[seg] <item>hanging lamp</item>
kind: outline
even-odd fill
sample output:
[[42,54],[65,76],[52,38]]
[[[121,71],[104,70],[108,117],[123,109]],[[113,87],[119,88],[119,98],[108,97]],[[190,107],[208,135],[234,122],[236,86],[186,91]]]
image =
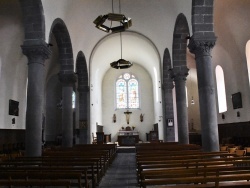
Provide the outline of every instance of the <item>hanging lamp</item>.
[[[118,60],[111,63],[110,64],[111,67],[117,69],[125,69],[130,68],[133,64],[129,61],[126,60],[122,58],[122,34],[121,32],[123,31],[120,31],[120,41],[121,49],[120,47],[121,51],[121,58]],[[119,13],[121,13],[121,11],[120,0],[119,1]],[[112,1],[112,12],[113,10],[113,0]],[[120,26],[116,27],[117,28]]]
[[[112,13],[109,13],[105,15],[100,15],[92,22],[97,26],[95,27],[105,32],[109,33],[110,31],[113,33],[121,32],[126,30],[127,29],[132,26],[132,22],[131,18],[127,17],[124,15],[120,13],[119,14],[115,13],[114,14],[113,7],[113,0],[112,1]],[[112,28],[112,23],[113,21],[121,23],[120,24],[120,25],[113,27]],[[106,20],[107,20],[111,21],[110,26],[108,26],[104,25],[104,24]],[[120,0],[119,1],[119,8],[120,6]]]
[[122,35],[120,31],[120,37],[121,53],[121,58],[118,60],[111,63],[110,64],[111,67],[117,69],[125,69],[130,68],[133,64],[133,63],[122,58]]

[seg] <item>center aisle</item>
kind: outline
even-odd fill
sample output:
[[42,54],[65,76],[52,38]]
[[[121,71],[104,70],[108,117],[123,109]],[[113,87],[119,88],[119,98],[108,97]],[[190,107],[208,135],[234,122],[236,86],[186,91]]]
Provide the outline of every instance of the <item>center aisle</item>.
[[98,187],[103,188],[132,188],[139,187],[137,185],[136,166],[135,153],[117,153],[116,159],[114,160],[112,164],[107,171],[105,175],[102,179],[101,182]]

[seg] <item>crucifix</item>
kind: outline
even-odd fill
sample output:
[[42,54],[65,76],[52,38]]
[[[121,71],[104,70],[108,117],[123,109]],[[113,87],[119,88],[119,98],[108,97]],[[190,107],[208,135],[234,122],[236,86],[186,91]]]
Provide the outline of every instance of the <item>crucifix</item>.
[[133,112],[129,112],[128,110],[125,112],[123,113],[127,116],[126,117],[127,124],[129,124],[129,120],[130,114]]

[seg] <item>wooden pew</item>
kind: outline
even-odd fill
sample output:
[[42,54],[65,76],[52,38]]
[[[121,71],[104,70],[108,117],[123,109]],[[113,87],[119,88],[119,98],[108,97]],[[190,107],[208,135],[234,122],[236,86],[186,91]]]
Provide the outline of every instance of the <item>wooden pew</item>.
[[176,144],[160,143],[154,143],[142,144],[138,143],[135,145],[136,151],[136,153],[138,153],[144,150],[150,150],[154,151],[155,150],[163,150],[174,151],[178,151],[195,150],[201,150],[201,146],[194,144]]
[[[140,182],[140,173],[144,170],[154,169],[159,168],[191,168],[198,167],[198,163],[203,163],[207,161],[229,161],[240,160],[245,159],[243,160],[249,159],[250,161],[250,158],[235,158],[229,157],[231,158],[226,158],[224,154],[227,156],[228,153],[212,152],[210,153],[204,153],[206,154],[201,153],[193,155],[173,156],[172,157],[168,156],[167,157],[163,156],[153,157],[149,157],[137,159],[137,170],[138,182]],[[230,156],[233,154],[229,154]]]
[[[54,158],[53,162],[54,161],[59,161],[64,159],[65,158],[70,158],[75,161],[84,160],[85,160],[87,164],[88,160],[91,166],[92,172],[92,173],[96,173],[97,177],[97,185],[101,180],[107,169],[107,166],[109,162],[107,160],[107,153],[106,151],[102,151],[91,153],[92,154],[82,152],[70,151],[52,151],[50,152],[45,154],[45,156],[50,158]],[[94,165],[91,163],[94,162]],[[94,177],[94,175],[91,176]],[[62,156],[64,157],[59,157]]]
[[71,186],[70,187],[71,182],[67,180],[0,180],[0,186],[10,186],[8,187],[17,186],[17,187],[24,186],[42,186],[59,187],[63,187],[70,188]]
[[166,169],[150,170],[141,172],[142,180],[149,179],[159,178],[158,179],[164,178],[183,177],[187,177],[191,176],[192,177],[197,176],[201,176],[205,177],[207,176],[214,175],[218,176],[220,175],[235,174],[233,173],[241,174],[250,173],[250,166],[215,166],[213,167],[203,168],[199,168],[179,169]]
[[98,144],[93,146],[89,144],[76,144],[78,145],[74,145],[73,148],[80,149],[85,149],[90,148],[92,150],[108,150],[109,154],[109,158],[111,159],[110,164],[111,164],[115,157],[117,153],[117,145],[115,144],[102,144],[98,145]]
[[[56,147],[57,148],[44,149],[42,157],[23,157],[15,156],[12,160],[8,160],[0,164],[0,170],[9,172],[14,173],[14,171],[27,172],[32,171],[38,173],[48,172],[52,172],[56,174],[61,173],[61,174],[53,176],[63,176],[61,172],[67,171],[71,173],[79,173],[80,171],[82,177],[89,177],[90,172],[92,183],[92,187],[95,187],[100,181],[102,177],[105,173],[108,167],[116,155],[117,148],[115,144],[99,145],[95,145],[86,144],[70,148]],[[88,182],[87,180],[84,182]]]
[[[250,160],[235,160],[231,158],[228,158],[232,161],[228,160],[224,161],[220,159],[219,158],[217,162],[216,159],[211,160],[207,159],[207,161],[202,160],[198,162],[196,161],[193,162],[191,161],[187,163],[182,163],[181,161],[175,162],[171,162],[164,164],[158,164],[146,165],[142,167],[140,172],[138,175],[139,180],[137,182],[142,183],[145,178],[146,174],[150,177],[155,177],[159,179],[168,175],[169,177],[173,176],[173,175],[186,177],[187,176],[194,176],[194,173],[190,170],[192,170],[197,174],[199,174],[199,172],[204,172],[208,173],[209,172],[213,174],[216,174],[216,170],[225,168],[234,167],[245,167],[248,171],[250,168]],[[173,174],[175,170],[184,173]],[[172,172],[172,175],[167,173]],[[237,172],[235,168],[234,170],[236,172]],[[158,171],[159,173],[156,172]]]
[[12,180],[22,179],[23,180],[64,180],[70,180],[70,185],[80,187],[78,188],[84,187],[88,188],[89,186],[88,180],[85,178],[83,182],[82,179],[83,176],[82,176],[81,172],[61,171],[56,172],[48,171],[24,171],[26,172],[20,171],[8,171],[6,172],[0,172],[0,177],[1,179]]
[[220,187],[220,182],[231,181],[237,181],[244,180],[248,181],[250,179],[250,175],[249,173],[247,174],[237,174],[227,175],[223,175],[215,176],[217,175],[212,176],[202,177],[183,177],[159,179],[153,179],[143,180],[141,183],[142,187],[145,188],[148,186],[164,185],[173,184],[201,184],[214,183],[214,187]]
[[95,150],[93,151],[89,149],[85,149],[80,151],[70,148],[65,148],[67,149],[57,150],[49,150],[43,153],[43,156],[52,157],[52,156],[55,157],[61,156],[68,157],[83,157],[92,158],[96,158],[96,157],[100,159],[100,166],[103,174],[104,174],[108,167],[111,162],[110,160],[111,160],[109,156],[109,151],[107,150]]
[[[3,171],[32,171],[39,171],[41,172],[46,171],[44,172],[52,171],[57,174],[58,173],[67,171],[72,172],[81,172],[83,178],[85,178],[85,182],[89,182],[90,181],[86,178],[91,178],[92,183],[92,187],[95,187],[97,183],[99,178],[98,173],[94,171],[95,161],[74,161],[68,161],[62,160],[58,158],[57,161],[44,161],[34,160],[28,161],[26,160],[22,161],[18,160],[10,161],[6,161],[2,163],[0,163],[0,170]],[[87,175],[90,174],[90,177]]]

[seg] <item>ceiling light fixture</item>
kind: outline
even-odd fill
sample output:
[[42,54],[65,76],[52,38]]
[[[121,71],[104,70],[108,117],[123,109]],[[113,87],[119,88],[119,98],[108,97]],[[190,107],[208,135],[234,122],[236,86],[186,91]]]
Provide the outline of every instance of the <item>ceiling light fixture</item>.
[[[114,13],[113,8],[113,0],[112,1],[112,13],[109,13],[105,15],[101,15],[96,18],[93,22],[96,26],[96,28],[97,28],[105,32],[109,33],[111,31],[113,33],[121,32],[126,30],[127,29],[132,26],[132,22],[131,18],[127,18],[125,15],[121,14]],[[120,26],[112,27],[112,22],[114,21],[119,22],[120,24]],[[104,24],[106,20],[112,21],[109,27],[105,25]],[[120,6],[120,0],[119,1],[119,8]]]
[[120,36],[121,52],[121,59],[118,60],[111,63],[110,64],[111,67],[117,69],[125,69],[130,68],[133,64],[133,63],[124,59],[122,59],[122,35],[120,31]]
[[[112,33],[120,32],[120,37],[121,53],[121,59],[118,60],[111,63],[110,64],[111,67],[117,69],[125,69],[130,68],[133,64],[129,61],[126,60],[122,58],[122,34],[121,32],[125,30],[124,27],[124,25],[120,25],[120,26],[115,27],[111,29],[112,31]],[[114,14],[112,13],[110,17],[111,18],[113,19],[111,20],[122,20],[124,15],[120,14]],[[119,12],[121,12],[120,0],[119,1]],[[113,0],[112,1],[112,10],[113,8]]]

